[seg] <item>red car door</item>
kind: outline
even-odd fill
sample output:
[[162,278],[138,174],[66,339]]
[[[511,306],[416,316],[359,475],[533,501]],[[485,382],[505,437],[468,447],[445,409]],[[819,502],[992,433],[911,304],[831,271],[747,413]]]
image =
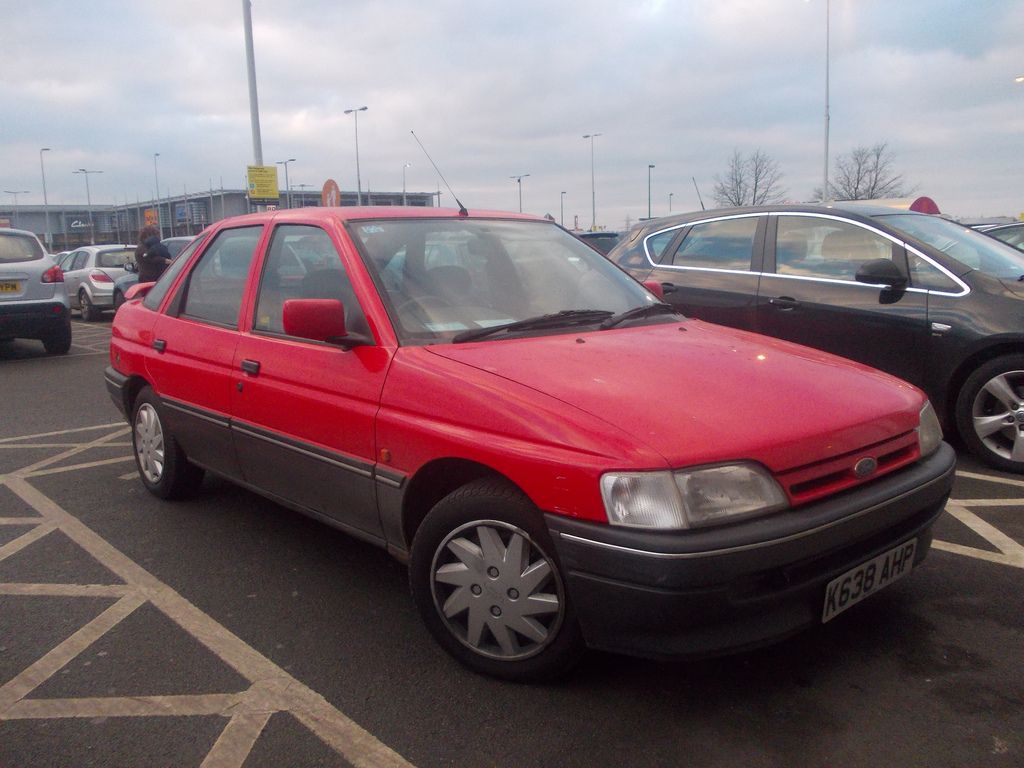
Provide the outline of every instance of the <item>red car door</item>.
[[232,406],[234,439],[244,481],[308,512],[328,517],[347,528],[375,539],[383,538],[374,489],[375,446],[374,423],[393,346],[369,345],[345,349],[338,345],[287,335],[281,314],[285,300],[306,298],[337,299],[344,305],[347,329],[373,340],[365,314],[353,288],[347,267],[362,269],[354,261],[346,266],[327,231],[315,225],[284,224],[274,227],[263,265],[252,317],[245,318],[250,331],[241,334],[234,355]]
[[240,473],[230,433],[231,388],[235,379],[233,365],[238,337],[238,321],[253,255],[263,230],[262,225],[224,229],[216,235],[182,282],[166,313],[159,316],[153,328],[153,353],[147,365],[150,377],[164,403],[169,428],[193,462],[232,478],[240,478]]

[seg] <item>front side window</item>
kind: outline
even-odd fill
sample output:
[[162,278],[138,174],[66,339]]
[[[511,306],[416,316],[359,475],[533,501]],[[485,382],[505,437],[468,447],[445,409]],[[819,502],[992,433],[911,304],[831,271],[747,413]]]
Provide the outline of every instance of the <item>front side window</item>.
[[[598,323],[601,319],[653,301],[649,293],[603,256],[556,225],[545,222],[468,219],[384,220],[351,222],[349,230],[373,276],[402,342],[419,344],[452,341],[457,335],[555,314],[554,325],[541,331],[534,327],[522,333],[565,332],[571,321]],[[558,324],[559,317],[568,317],[565,325]]]
[[224,230],[219,233],[201,257],[189,277],[181,311],[184,316],[221,325],[237,327],[239,312],[251,262],[262,230],[260,226]]
[[345,315],[346,329],[367,334],[368,326],[338,253],[326,232],[318,227],[305,225],[282,225],[275,228],[261,278],[254,325],[254,330],[284,334],[283,311],[284,302],[291,299],[336,299],[342,303]]
[[142,304],[152,310],[157,311],[164,297],[180,273],[186,266],[191,256],[205,241],[209,233],[204,232],[199,235],[183,250],[179,254],[168,268],[167,267],[147,294]]
[[910,283],[911,287],[928,290],[957,293],[961,291],[961,287],[953,279],[923,258],[912,252],[908,252],[908,260],[910,275]]
[[858,271],[867,262],[878,259],[892,259],[893,242],[867,229],[847,222],[829,218],[796,216],[778,216],[775,254],[777,274],[854,281]]
[[693,225],[677,249],[671,262],[676,266],[736,270],[749,271],[757,228],[758,218],[747,217],[706,222]]

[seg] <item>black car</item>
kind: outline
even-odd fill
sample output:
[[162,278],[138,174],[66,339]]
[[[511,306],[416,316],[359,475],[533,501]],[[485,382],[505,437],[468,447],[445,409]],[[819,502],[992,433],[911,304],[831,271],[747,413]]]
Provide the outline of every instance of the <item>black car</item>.
[[1024,251],[1024,222],[1007,224],[985,227],[982,231],[989,236],[1011,245],[1019,250]]
[[756,207],[697,212],[648,221],[632,229],[607,257],[641,280],[660,282],[665,300],[692,317],[790,340],[850,358],[896,375],[922,388],[929,395],[948,433],[957,432],[969,448],[992,467],[1024,473],[1024,254],[986,235],[937,216],[867,204],[837,203],[826,206]]
[[613,231],[595,231],[589,232],[575,233],[577,237],[601,253],[606,254],[622,239],[622,233]]

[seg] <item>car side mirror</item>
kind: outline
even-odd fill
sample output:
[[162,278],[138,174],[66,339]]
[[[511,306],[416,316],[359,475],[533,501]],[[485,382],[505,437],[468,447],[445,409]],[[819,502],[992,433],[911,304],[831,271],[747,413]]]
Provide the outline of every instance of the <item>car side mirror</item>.
[[154,282],[147,282],[143,283],[138,283],[128,288],[124,294],[126,302],[136,298],[144,298],[155,284]]
[[647,280],[643,282],[644,287],[646,288],[660,300],[664,300],[664,289],[661,283],[656,280]]
[[864,263],[857,272],[855,276],[856,281],[867,284],[876,285],[884,285],[887,289],[900,290],[906,287],[908,282],[907,278],[890,259],[876,259]]
[[132,273],[137,273],[138,269],[137,264],[133,261],[128,261],[122,266],[126,271]]
[[282,310],[282,321],[284,333],[290,336],[334,344],[347,348],[357,346],[372,345],[373,341],[362,334],[350,334],[346,328],[344,307],[341,301],[334,299],[291,299],[284,302]]

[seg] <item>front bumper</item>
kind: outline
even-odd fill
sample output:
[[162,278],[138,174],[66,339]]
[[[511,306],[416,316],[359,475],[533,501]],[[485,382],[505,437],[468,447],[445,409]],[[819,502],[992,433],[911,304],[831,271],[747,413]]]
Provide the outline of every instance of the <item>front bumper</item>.
[[129,378],[115,369],[111,366],[107,366],[104,374],[105,384],[108,392],[114,404],[126,419],[129,419],[128,398],[129,391],[128,386]]
[[61,331],[68,326],[70,319],[69,309],[67,303],[57,300],[0,303],[0,338],[29,338],[40,339]]
[[674,532],[648,532],[586,522],[548,514],[545,518],[566,577],[568,587],[587,645],[605,650],[660,659],[717,655],[758,647],[820,622],[828,581],[903,542],[917,537],[915,565],[923,560],[931,544],[931,529],[948,499],[955,473],[955,453],[945,442],[933,456],[867,485],[799,509],[715,529]]

